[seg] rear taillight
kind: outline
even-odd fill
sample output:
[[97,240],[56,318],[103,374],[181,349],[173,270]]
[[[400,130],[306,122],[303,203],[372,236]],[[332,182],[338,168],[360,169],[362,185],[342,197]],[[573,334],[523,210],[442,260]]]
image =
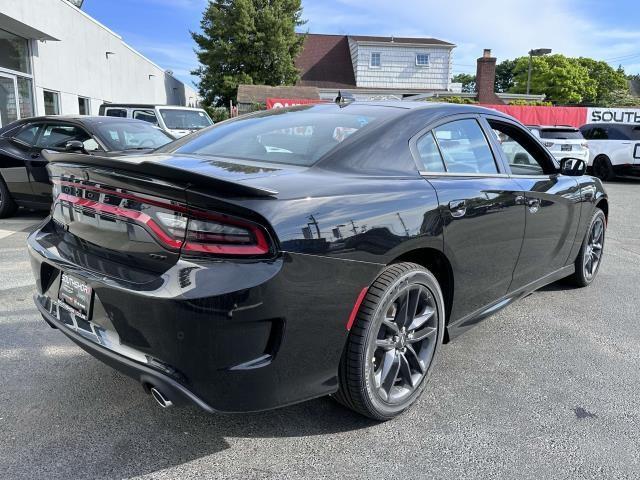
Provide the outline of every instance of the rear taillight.
[[189,218],[183,249],[186,252],[197,252],[224,255],[266,255],[269,251],[269,245],[265,235],[261,228],[254,224],[239,219],[222,216],[215,218],[203,219]]
[[587,150],[588,148],[588,143],[586,142],[582,142],[580,145],[582,149],[583,149]]
[[125,220],[142,226],[163,246],[171,250],[180,250],[187,254],[198,254],[228,256],[263,256],[269,254],[271,249],[267,233],[261,226],[250,221],[219,213],[197,210],[180,203],[142,194],[85,182],[75,182],[62,181],[56,179],[53,183],[54,197],[55,201],[74,209],[80,209]]

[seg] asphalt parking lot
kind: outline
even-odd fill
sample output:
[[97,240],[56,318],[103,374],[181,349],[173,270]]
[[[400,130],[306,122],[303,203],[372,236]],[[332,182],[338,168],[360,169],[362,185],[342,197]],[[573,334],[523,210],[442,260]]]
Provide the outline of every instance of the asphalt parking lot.
[[137,383],[98,362],[44,323],[32,303],[33,284],[24,238],[43,215],[25,212],[13,219],[0,220],[0,478],[289,478],[293,477],[392,478],[640,478],[640,299],[640,182],[622,181],[607,184],[611,206],[604,261],[597,280],[590,288],[578,290],[555,283],[494,315],[473,330],[445,346],[427,391],[417,406],[395,421],[379,424],[363,419],[326,398],[275,411],[249,415],[213,416],[192,408],[161,410]]

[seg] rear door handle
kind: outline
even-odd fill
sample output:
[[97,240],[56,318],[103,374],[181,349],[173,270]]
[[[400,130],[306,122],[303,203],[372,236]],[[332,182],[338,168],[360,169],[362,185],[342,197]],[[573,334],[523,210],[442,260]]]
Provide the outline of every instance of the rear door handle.
[[466,213],[466,200],[452,200],[448,204],[452,217],[457,218],[464,216]]

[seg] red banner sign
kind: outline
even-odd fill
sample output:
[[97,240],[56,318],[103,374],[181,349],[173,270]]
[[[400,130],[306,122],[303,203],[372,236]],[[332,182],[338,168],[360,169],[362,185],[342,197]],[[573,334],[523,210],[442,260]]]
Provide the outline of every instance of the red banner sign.
[[282,108],[300,105],[313,104],[326,102],[324,100],[316,99],[298,99],[276,98],[266,98],[266,108],[269,109],[278,108]]
[[544,106],[493,105],[482,105],[486,107],[494,109],[514,117],[522,123],[526,125],[567,125],[579,127],[587,123],[587,107],[566,107]]

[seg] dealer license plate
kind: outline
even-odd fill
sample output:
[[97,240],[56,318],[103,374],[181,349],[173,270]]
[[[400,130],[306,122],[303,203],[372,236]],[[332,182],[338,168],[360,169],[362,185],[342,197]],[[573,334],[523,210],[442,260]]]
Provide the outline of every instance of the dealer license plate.
[[62,272],[58,298],[67,306],[71,308],[78,313],[86,320],[90,318],[93,290],[86,282],[68,274]]

